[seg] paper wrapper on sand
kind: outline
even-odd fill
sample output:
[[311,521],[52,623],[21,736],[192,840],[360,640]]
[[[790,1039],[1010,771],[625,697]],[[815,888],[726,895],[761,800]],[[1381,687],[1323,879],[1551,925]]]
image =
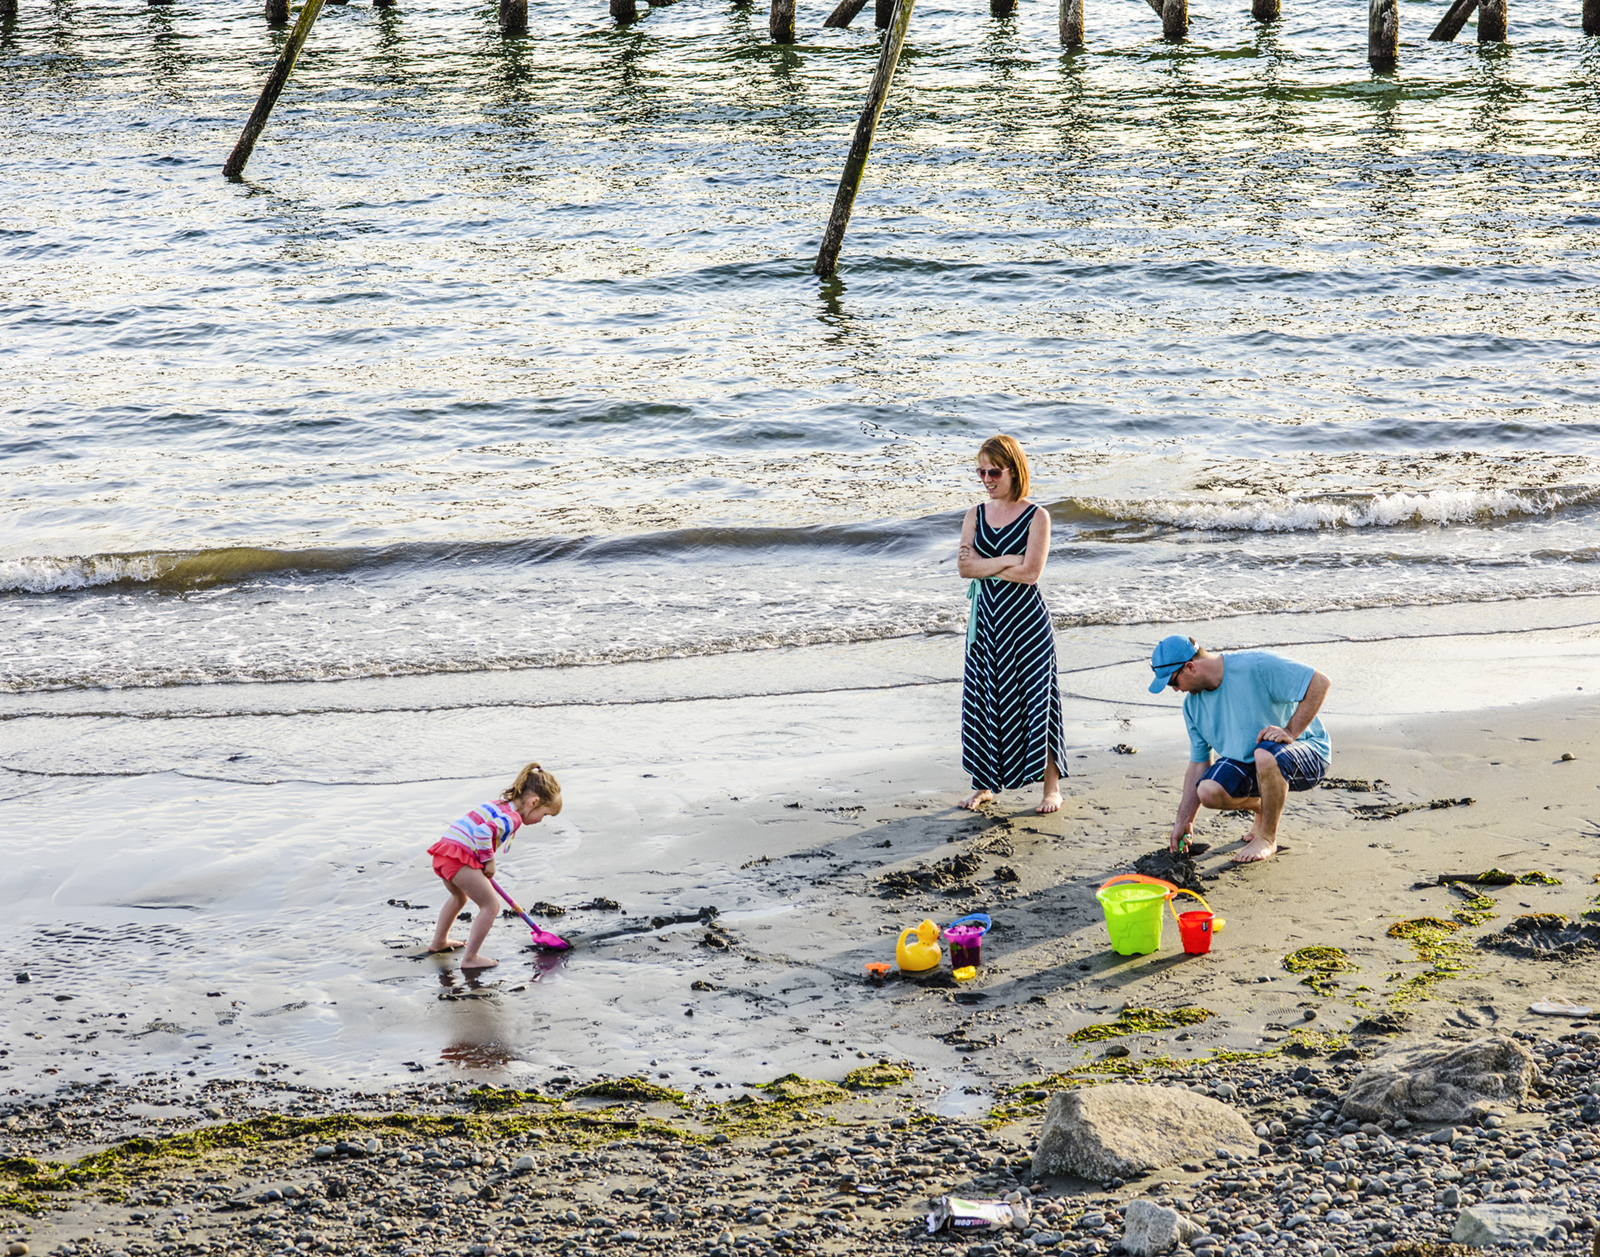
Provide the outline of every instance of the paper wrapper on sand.
[[933,1209],[927,1216],[927,1233],[931,1235],[943,1231],[990,1231],[1010,1228],[1020,1230],[1028,1225],[1030,1213],[1027,1203],[1019,1197],[1015,1200],[972,1200],[945,1196],[932,1201]]

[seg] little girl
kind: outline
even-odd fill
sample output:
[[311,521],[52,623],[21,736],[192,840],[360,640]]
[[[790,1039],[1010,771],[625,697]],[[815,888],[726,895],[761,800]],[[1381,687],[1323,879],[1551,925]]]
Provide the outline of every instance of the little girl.
[[[445,883],[449,898],[441,909],[429,952],[436,954],[467,947],[460,966],[465,972],[496,967],[498,960],[479,954],[499,911],[499,901],[489,879],[496,874],[495,856],[522,825],[535,825],[548,816],[561,813],[561,788],[552,774],[530,762],[498,800],[473,809],[448,827],[445,834],[429,849],[435,873]],[[477,907],[466,944],[450,937],[450,928],[469,897]]]

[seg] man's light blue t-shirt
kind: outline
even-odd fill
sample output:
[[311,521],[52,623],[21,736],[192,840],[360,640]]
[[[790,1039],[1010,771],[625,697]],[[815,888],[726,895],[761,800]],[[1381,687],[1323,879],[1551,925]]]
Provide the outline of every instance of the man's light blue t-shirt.
[[[1259,731],[1270,725],[1286,727],[1300,701],[1304,698],[1315,671],[1311,667],[1266,651],[1225,652],[1223,679],[1217,690],[1192,692],[1185,697],[1183,711],[1191,743],[1191,762],[1207,762],[1213,751],[1226,758],[1248,762],[1253,759]],[[1319,718],[1315,718],[1297,740],[1331,761],[1331,744]]]

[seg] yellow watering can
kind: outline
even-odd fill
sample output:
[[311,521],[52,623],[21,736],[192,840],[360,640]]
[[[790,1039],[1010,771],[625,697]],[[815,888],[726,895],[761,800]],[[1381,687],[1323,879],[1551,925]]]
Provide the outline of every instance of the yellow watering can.
[[942,953],[939,943],[939,927],[931,920],[924,920],[919,926],[905,929],[899,936],[896,949],[896,958],[899,968],[905,972],[920,972],[939,967],[942,959]]

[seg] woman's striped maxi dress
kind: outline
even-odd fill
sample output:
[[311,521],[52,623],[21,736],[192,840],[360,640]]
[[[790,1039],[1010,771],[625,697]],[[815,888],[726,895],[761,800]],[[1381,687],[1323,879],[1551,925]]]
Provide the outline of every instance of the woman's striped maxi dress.
[[[1063,721],[1053,631],[1048,610],[1036,585],[988,578],[978,583],[976,633],[966,652],[962,718],[962,766],[971,776],[973,788],[996,791],[1042,781],[1050,753],[1065,778]],[[984,558],[1024,554],[1035,505],[1002,529],[989,526],[983,505],[978,506],[973,552]]]

